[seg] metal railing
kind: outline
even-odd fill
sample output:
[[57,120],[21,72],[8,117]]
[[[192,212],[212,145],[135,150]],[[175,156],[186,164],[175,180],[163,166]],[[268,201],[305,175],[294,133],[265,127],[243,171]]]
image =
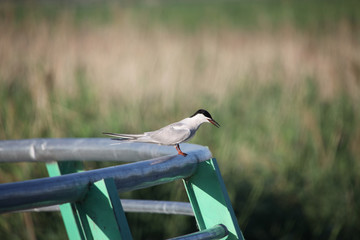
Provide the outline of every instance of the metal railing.
[[[0,141],[0,162],[41,162],[64,161],[109,161],[134,162],[166,156],[177,155],[173,147],[142,143],[119,143],[107,138],[57,138],[53,139],[34,139],[12,140],[4,140]],[[181,145],[182,149],[186,152],[196,152],[197,156],[202,159],[208,159],[212,157],[211,153],[207,147],[186,143]]]
[[[91,203],[93,196],[99,197],[98,192],[102,192],[101,197],[106,196],[116,210],[111,214],[120,231],[116,233],[103,231],[107,239],[115,238],[126,239],[132,238],[122,209],[127,211],[168,213],[195,215],[197,221],[201,231],[178,239],[217,239],[229,235],[228,239],[242,239],[242,235],[238,226],[215,160],[207,147],[191,144],[183,144],[181,149],[189,154],[186,158],[177,154],[173,147],[136,143],[127,143],[115,144],[110,139],[95,138],[93,139],[36,139],[0,141],[0,162],[18,162],[22,161],[35,162],[46,162],[51,177],[30,180],[18,182],[0,184],[0,213],[33,209],[37,211],[45,210],[54,210],[54,205],[59,205],[63,215],[70,214],[75,214],[68,222],[64,219],[67,230],[71,221],[78,225],[76,237],[68,236],[72,239],[86,239],[89,234],[97,234],[96,230],[88,229],[78,222],[86,221],[87,208],[91,205],[85,207],[84,203]],[[183,179],[192,206],[193,212],[189,203],[148,201],[142,200],[119,200],[116,192],[125,192],[157,185],[173,181],[177,179]],[[80,172],[65,174],[61,169],[62,162],[66,163],[70,161],[109,161],[134,162],[116,166]],[[207,220],[201,205],[210,202],[215,198],[214,204],[229,211],[224,223],[220,221]],[[208,200],[193,186],[202,186],[207,180],[201,175],[202,170],[214,180],[215,196]],[[205,185],[205,191],[210,192],[209,187]],[[65,209],[67,204],[74,205]],[[73,208],[77,209],[77,216],[75,213]]]

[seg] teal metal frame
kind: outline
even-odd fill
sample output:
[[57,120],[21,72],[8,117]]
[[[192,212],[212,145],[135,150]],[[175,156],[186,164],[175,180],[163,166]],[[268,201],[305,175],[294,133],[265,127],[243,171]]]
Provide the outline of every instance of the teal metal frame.
[[[61,204],[60,208],[66,230],[70,240],[107,239],[116,239],[131,240],[132,236],[121,204],[115,184],[113,179],[103,179],[89,186],[89,188],[83,199],[77,202]],[[203,162],[199,162],[195,172],[192,176],[183,180],[200,232],[208,232],[215,228],[219,229],[219,225],[223,227],[227,230],[225,236],[223,230],[219,231],[218,235],[213,235],[216,237],[205,239],[226,239],[233,240],[238,239],[243,240],[244,238],[238,224],[218,166],[215,157]],[[46,164],[50,176],[57,176],[65,174],[83,171],[83,167],[81,162],[53,162]],[[192,239],[184,236],[184,239]],[[182,239],[181,236],[175,239]]]
[[[64,223],[69,239],[74,240],[82,240],[86,239],[84,231],[82,227],[81,222],[76,210],[76,203],[65,203],[60,205],[59,206],[60,210]],[[46,167],[50,177],[59,176],[65,174],[83,171],[83,163],[76,161],[69,162],[54,162],[46,163]]]
[[196,172],[190,177],[183,180],[190,202],[192,206],[199,229],[202,230],[208,229],[220,224],[224,225],[230,233],[225,239],[233,240],[238,239],[244,239],[236,218],[219,169],[216,159],[213,158],[199,163]]
[[[88,240],[92,239],[96,240],[109,239],[132,240],[132,236],[128,225],[126,217],[121,204],[115,184],[113,179],[102,179],[89,186],[89,188],[82,200],[74,203],[66,203],[60,205],[60,209],[68,236],[70,240]],[[80,162],[54,162],[46,164],[48,172],[50,176],[57,176],[65,174],[83,171],[83,164]]]

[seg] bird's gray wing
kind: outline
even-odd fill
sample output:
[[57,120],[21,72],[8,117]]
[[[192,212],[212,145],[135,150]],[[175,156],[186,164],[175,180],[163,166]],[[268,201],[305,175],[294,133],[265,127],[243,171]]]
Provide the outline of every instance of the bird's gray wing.
[[176,123],[169,125],[160,129],[156,131],[144,133],[146,135],[152,139],[160,144],[167,145],[173,145],[178,144],[185,141],[189,139],[191,135],[191,131],[187,128],[185,128],[183,124],[179,123]]

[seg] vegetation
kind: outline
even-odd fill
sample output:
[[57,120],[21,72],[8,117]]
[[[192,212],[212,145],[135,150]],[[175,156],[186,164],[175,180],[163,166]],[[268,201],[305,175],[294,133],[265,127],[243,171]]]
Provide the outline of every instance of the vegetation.
[[[221,125],[220,129],[203,126],[191,142],[209,146],[218,161],[241,228],[248,239],[356,239],[360,232],[360,158],[360,109],[358,105],[360,99],[359,16],[355,12],[359,7],[356,1],[275,1],[256,2],[214,1],[210,3],[181,1],[123,3],[109,2],[105,5],[95,2],[91,4],[77,3],[70,4],[42,3],[29,8],[27,3],[1,2],[0,10],[0,139],[13,139],[51,137],[102,137],[101,131],[111,131],[135,133],[154,129],[192,114],[199,108],[206,108]],[[59,213],[15,213],[0,215],[0,239],[66,239],[66,234]],[[195,231],[196,225],[191,217],[128,213],[130,226],[135,239],[160,239]],[[181,181],[123,194],[122,198],[133,198],[188,201]],[[45,166],[40,163],[0,164],[0,183],[47,176]],[[86,166],[92,168],[107,166],[114,163],[91,163]]]

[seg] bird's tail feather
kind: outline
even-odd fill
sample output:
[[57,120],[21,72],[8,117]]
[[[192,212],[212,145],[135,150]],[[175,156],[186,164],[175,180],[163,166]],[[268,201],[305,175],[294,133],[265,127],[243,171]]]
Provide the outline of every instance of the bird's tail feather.
[[145,136],[142,134],[121,134],[115,133],[103,132],[103,134],[113,137],[112,140],[117,140],[130,141],[137,140],[139,138]]

